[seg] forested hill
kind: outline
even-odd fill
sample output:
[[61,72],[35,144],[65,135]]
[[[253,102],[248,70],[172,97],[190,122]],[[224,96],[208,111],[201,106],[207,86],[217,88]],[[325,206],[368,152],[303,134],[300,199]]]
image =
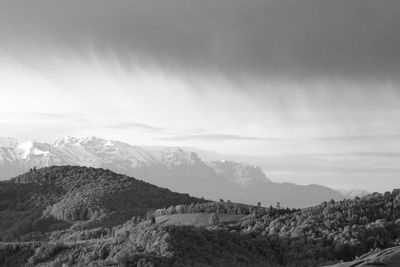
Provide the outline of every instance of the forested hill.
[[192,197],[187,194],[174,193],[167,189],[158,187],[131,177],[114,173],[108,170],[83,167],[64,166],[58,167],[54,166],[31,171],[8,181],[0,182],[0,237],[0,241],[24,239],[31,239],[34,233],[63,228],[79,223],[82,227],[105,226],[113,226],[124,222],[133,216],[144,215],[148,210],[170,205],[197,203],[204,200]]
[[383,249],[400,245],[400,189],[395,189],[391,192],[370,194],[361,198],[357,197],[350,200],[324,202],[316,206],[292,212],[276,209],[269,209],[265,212],[241,222],[229,225],[227,229],[264,236],[269,240],[277,241],[283,264],[294,264],[294,266],[319,266],[330,261],[334,262],[340,260],[350,261],[372,249]]

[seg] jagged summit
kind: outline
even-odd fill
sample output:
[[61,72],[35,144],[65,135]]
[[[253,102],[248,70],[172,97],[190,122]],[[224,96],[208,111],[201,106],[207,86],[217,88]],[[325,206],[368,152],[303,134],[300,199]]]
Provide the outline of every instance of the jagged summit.
[[198,164],[203,162],[196,153],[186,151],[179,147],[167,147],[161,151],[161,161],[168,165],[169,166],[177,166],[185,164],[193,165],[197,163]]
[[50,156],[51,152],[50,154],[51,147],[49,144],[32,141],[33,140],[28,140],[28,141],[18,144],[17,148],[18,154],[21,160],[22,159],[28,160],[30,159],[37,156],[44,156],[42,157]]
[[107,140],[95,137],[86,137],[80,138],[68,136],[60,139],[51,144],[32,141],[28,141],[12,146],[4,141],[1,142],[2,146],[0,152],[3,159],[12,162],[19,162],[21,168],[34,167],[44,167],[54,165],[79,165],[97,167],[108,167],[115,166],[115,169],[122,170],[127,167],[135,167],[139,165],[147,164],[157,161],[154,157],[139,147],[132,146],[128,144],[116,141]]
[[222,175],[228,179],[230,179],[234,182],[239,184],[243,186],[247,186],[251,184],[260,183],[258,182],[265,183],[269,183],[271,182],[259,167],[255,167],[251,165],[244,163],[225,160],[217,161],[210,162],[210,164],[218,174]]
[[18,142],[16,139],[9,137],[0,137],[0,147],[5,148],[13,148],[17,146]]
[[189,167],[192,175],[196,176],[196,168],[202,168],[202,175],[216,175],[237,184],[245,186],[259,182],[269,182],[265,175],[259,167],[255,167],[248,164],[230,161],[208,162],[203,161],[195,152],[186,151],[179,147],[167,147],[160,150],[159,155],[154,155],[140,147],[117,141],[100,138],[94,136],[88,137],[79,137],[67,136],[57,140],[51,144],[28,141],[18,144],[15,139],[13,143],[6,141],[2,141],[1,155],[4,160],[18,162],[24,166],[25,170],[29,167],[44,167],[54,165],[75,165],[107,168],[124,173],[129,173],[130,169],[140,167],[151,165],[159,166],[163,165],[170,169],[184,166]]
[[79,138],[70,136],[66,136],[66,137],[61,138],[55,141],[52,145],[58,147],[65,145],[72,144],[78,144],[82,139],[83,138]]
[[16,139],[9,139],[8,143],[3,141],[0,145],[0,164],[15,165],[16,167],[23,166],[23,170],[35,166],[48,166],[52,162],[57,163],[61,163],[55,159],[55,155],[51,153],[51,145],[44,143],[34,141],[30,140],[20,143],[18,143]]

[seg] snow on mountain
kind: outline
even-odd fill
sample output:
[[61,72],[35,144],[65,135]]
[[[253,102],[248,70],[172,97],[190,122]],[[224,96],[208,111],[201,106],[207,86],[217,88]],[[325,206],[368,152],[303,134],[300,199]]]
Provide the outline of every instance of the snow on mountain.
[[281,184],[271,182],[259,167],[252,166],[248,164],[230,161],[217,161],[207,162],[202,160],[196,153],[187,151],[177,147],[160,148],[156,151],[130,145],[126,143],[94,137],[64,137],[51,144],[32,141],[20,143],[13,139],[0,138],[0,179],[7,179],[23,173],[34,167],[38,168],[56,165],[69,165],[95,167],[107,169],[134,177],[176,191],[210,199],[226,198],[235,201],[254,204],[259,200],[269,204],[274,204],[278,201],[288,206],[295,207],[303,207],[319,203],[323,201],[333,199],[338,200],[344,197],[339,192],[322,186],[301,186],[285,183]]
[[245,187],[251,184],[270,182],[260,168],[249,165],[249,164],[223,160],[221,161],[204,162],[196,153],[186,151],[178,147],[169,147],[161,150],[161,162],[171,169],[184,166],[187,168],[188,172],[187,176],[195,176],[198,178],[205,176],[216,176],[219,178],[239,185]]
[[[33,141],[29,141],[31,140],[24,142],[18,145],[17,150],[18,148],[18,152],[20,159],[27,159],[28,157],[31,153],[33,154],[34,145]],[[35,148],[35,150],[39,151],[41,150],[39,150]]]
[[16,140],[12,138],[4,138],[0,137],[0,163],[2,162],[9,161],[13,161],[17,159],[18,157],[18,155],[16,153],[15,148],[18,144],[17,140]]
[[178,147],[169,147],[162,150],[161,151],[161,161],[169,167],[178,166],[186,164],[191,165],[197,164],[202,162],[202,161],[195,152],[188,152]]
[[29,141],[24,142],[17,144],[17,142],[12,140],[10,141],[4,138],[1,139],[0,148],[0,161],[6,161],[10,163],[17,163],[25,168],[32,167],[44,167],[54,165],[79,165],[95,167],[109,167],[113,166],[115,170],[123,170],[129,167],[133,168],[142,165],[158,161],[155,158],[140,147],[131,146],[125,143],[93,137],[78,138],[74,137],[64,137],[51,144]]
[[[1,138],[0,155],[0,160],[6,160],[10,162],[17,162],[25,168],[35,167],[39,168],[54,165],[80,165],[85,166],[109,168],[115,171],[128,172],[135,168],[146,166],[151,166],[159,168],[164,165],[170,171],[174,170],[174,175],[184,176],[188,179],[193,178],[203,179],[217,177],[242,186],[246,186],[261,182],[270,182],[260,168],[252,166],[247,164],[230,161],[224,161],[204,162],[196,153],[192,152],[186,151],[178,147],[169,147],[161,149],[158,153],[151,153],[140,147],[127,144],[122,142],[93,137],[84,137],[80,138],[68,136],[60,139],[51,144],[29,141],[19,143],[13,139]],[[163,176],[162,172],[158,175]]]
[[13,161],[17,160],[18,156],[13,148],[4,147],[0,147],[0,163],[5,162]]
[[53,143],[54,148],[59,157],[65,158],[69,164],[73,164],[80,160],[81,165],[97,167],[106,167],[111,164],[115,165],[117,170],[123,170],[124,168],[131,167],[131,168],[152,163],[157,161],[152,155],[141,148],[136,146],[132,146],[126,143],[93,137],[78,138],[72,137],[65,137]]
[[13,148],[17,146],[18,142],[17,140],[9,137],[8,138],[0,137],[0,147],[3,148]]
[[222,160],[220,161],[214,161],[209,163],[216,172],[218,174],[233,182],[245,187],[251,184],[260,183],[267,183],[271,182],[259,167],[255,167],[244,163],[233,162],[233,161]]

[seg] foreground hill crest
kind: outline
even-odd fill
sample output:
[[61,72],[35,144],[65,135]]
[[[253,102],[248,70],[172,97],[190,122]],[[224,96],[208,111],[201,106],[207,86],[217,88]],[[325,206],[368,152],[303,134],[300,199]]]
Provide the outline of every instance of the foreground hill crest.
[[32,226],[34,220],[38,220],[38,228],[43,228],[42,232],[49,227],[58,227],[65,228],[78,222],[83,227],[92,227],[93,225],[112,226],[119,224],[129,219],[133,216],[143,215],[150,209],[163,207],[167,205],[171,205],[196,203],[204,200],[192,197],[187,194],[174,193],[165,188],[161,188],[128,176],[97,168],[66,166],[54,166],[28,172],[8,181],[0,182],[0,216],[2,220],[0,227],[0,241],[4,241],[24,238],[25,233],[32,232],[36,226]]

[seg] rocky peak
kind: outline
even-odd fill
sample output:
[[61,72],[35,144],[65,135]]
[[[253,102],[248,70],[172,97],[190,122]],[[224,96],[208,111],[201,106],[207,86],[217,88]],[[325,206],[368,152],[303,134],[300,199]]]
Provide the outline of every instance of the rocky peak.
[[169,147],[164,149],[161,152],[161,161],[167,165],[170,166],[175,166],[184,165],[186,164],[193,165],[197,163],[201,163],[202,161],[195,152],[188,152],[178,147]]
[[8,137],[0,137],[0,148],[14,148],[18,145],[18,141],[16,139]]
[[223,160],[219,161],[215,161],[208,163],[214,170],[218,174],[226,178],[227,179],[244,186],[261,182],[265,183],[266,182],[271,182],[260,168],[245,163]]

